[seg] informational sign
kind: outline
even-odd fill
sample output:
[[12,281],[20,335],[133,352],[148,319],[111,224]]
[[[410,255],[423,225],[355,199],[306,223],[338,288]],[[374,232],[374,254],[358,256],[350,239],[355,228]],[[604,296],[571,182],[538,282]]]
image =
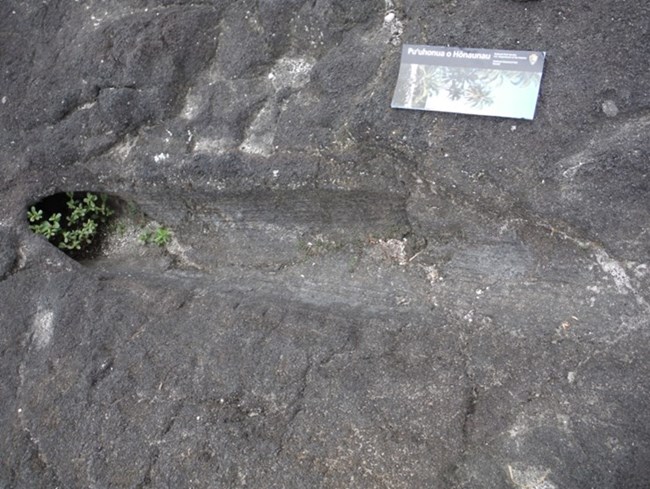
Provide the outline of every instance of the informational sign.
[[523,51],[479,49],[417,45],[403,45],[399,75],[391,106],[395,108],[462,113],[533,120],[541,82],[545,53],[541,51]]

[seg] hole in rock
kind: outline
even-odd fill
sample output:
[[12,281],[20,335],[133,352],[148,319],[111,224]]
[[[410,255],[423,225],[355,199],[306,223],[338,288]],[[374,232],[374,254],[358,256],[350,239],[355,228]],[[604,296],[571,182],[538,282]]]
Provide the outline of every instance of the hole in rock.
[[35,233],[42,236],[55,246],[77,261],[95,257],[99,252],[102,246],[102,242],[111,231],[116,218],[124,213],[130,205],[119,197],[90,191],[77,192],[61,192],[44,198],[28,207],[26,216],[31,230]]

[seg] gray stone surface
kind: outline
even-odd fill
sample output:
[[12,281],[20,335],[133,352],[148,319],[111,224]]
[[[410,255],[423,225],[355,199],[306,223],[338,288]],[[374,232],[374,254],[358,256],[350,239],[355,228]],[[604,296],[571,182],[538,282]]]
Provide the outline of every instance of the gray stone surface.
[[[640,488],[650,487],[650,342],[650,207],[649,202],[650,80],[647,76],[648,6],[645,1],[357,1],[216,1],[118,0],[70,2],[8,0],[0,3],[0,165],[0,488],[180,488],[184,487],[529,489]],[[402,42],[548,51],[537,116],[532,122],[389,109]],[[29,231],[25,209],[47,195],[72,189],[105,192],[139,206],[151,219],[172,229],[173,242],[163,250],[137,243],[142,224],[125,212],[95,258],[78,263]]]

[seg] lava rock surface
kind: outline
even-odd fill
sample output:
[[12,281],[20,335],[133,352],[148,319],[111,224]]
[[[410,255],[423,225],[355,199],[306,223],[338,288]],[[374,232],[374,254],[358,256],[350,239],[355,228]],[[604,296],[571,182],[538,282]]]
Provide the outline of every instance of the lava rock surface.
[[[4,0],[0,5],[0,166],[0,488],[182,488],[186,487],[526,489],[643,488],[650,486],[650,203],[650,84],[646,62],[650,9],[645,1],[594,1],[302,0],[92,0],[77,2]],[[535,120],[525,121],[390,109],[402,43],[547,51],[546,65]],[[172,230],[172,242],[162,249],[138,243],[139,219],[123,212],[94,257],[77,262],[30,231],[25,211],[45,196],[65,191],[99,191],[133,205],[146,219]]]

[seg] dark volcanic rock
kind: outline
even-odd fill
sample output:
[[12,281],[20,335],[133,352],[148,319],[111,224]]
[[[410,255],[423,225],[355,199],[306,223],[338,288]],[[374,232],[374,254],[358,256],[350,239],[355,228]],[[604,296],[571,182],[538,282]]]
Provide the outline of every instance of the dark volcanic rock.
[[[650,486],[649,337],[650,300],[649,111],[650,80],[647,76],[648,7],[644,1],[508,2],[403,1],[177,1],[29,2],[10,0],[0,4],[0,142],[3,148],[0,198],[0,488],[205,487],[405,487],[526,489],[640,488]],[[519,121],[389,109],[403,43],[546,50],[547,62],[535,121]],[[77,190],[104,192],[125,202],[95,256],[77,263],[29,230],[25,209],[50,194]],[[171,229],[173,239],[163,248],[141,245],[137,236],[161,226]]]
[[17,241],[14,235],[3,229],[4,230],[0,230],[0,279],[4,279],[12,270],[17,264]]

